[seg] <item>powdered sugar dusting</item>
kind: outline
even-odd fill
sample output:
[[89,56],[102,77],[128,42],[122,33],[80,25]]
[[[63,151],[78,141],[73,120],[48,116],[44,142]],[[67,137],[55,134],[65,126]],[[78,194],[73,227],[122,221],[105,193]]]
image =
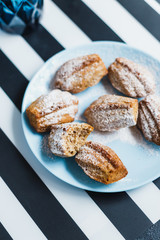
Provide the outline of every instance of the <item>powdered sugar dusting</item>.
[[132,114],[132,110],[122,109],[115,109],[117,110],[112,110],[104,111],[106,110],[96,111],[91,114],[89,112],[90,118],[89,123],[96,127],[98,130],[103,131],[114,131],[120,128],[131,126],[135,125],[136,123]]
[[148,96],[144,99],[144,100],[150,104],[152,110],[152,114],[153,113],[156,120],[160,119],[160,97],[155,95],[150,95]]
[[59,110],[46,115],[45,116],[38,119],[39,124],[46,125],[50,125],[60,123],[63,117],[66,115],[70,116],[70,118],[74,119],[75,115],[78,110],[78,106],[76,105],[71,105],[73,106],[66,107]]
[[38,99],[36,104],[34,105],[34,109],[35,109],[43,116],[61,108],[65,108],[63,107],[68,106],[75,104],[78,104],[78,99],[74,96],[67,92],[63,92],[59,90],[52,90],[52,91],[45,95],[43,95]]
[[90,161],[95,165],[93,166],[98,166],[99,164],[99,158],[104,165],[107,164],[106,160],[100,153],[96,151],[92,148],[86,145],[85,145],[83,146],[82,146],[80,151],[78,153],[76,157],[79,159],[80,159],[84,162],[82,163],[86,163],[86,164]]
[[60,71],[58,71],[59,75],[59,77],[63,77],[62,78],[64,77],[66,79],[70,77],[73,73],[74,71],[79,70],[81,69],[84,63],[84,61],[88,60],[87,59],[87,56],[81,56],[83,57],[78,57],[68,61],[61,66]]
[[54,130],[51,131],[48,139],[51,152],[54,154],[59,155],[63,155],[65,150],[64,146],[63,131],[63,127],[61,128],[57,128],[56,131]]
[[[73,83],[78,80],[79,83],[82,82],[82,78],[81,73],[82,67],[84,63],[87,59],[87,56],[82,56],[84,57],[80,57],[72,59],[63,64],[56,74],[55,79],[56,85],[60,87],[65,88],[67,90],[71,90],[73,87]],[[76,76],[75,77],[74,72],[77,71],[78,76]],[[79,77],[78,78],[78,79],[75,78]]]
[[160,144],[160,97],[159,97],[152,95],[150,96],[148,96],[140,102],[139,107],[139,120],[138,118],[139,127],[141,128],[144,135],[146,139],[155,142],[156,144]]
[[109,77],[114,87],[128,96],[135,97],[140,97],[145,96],[150,93],[153,93],[155,90],[155,82],[154,78],[150,72],[145,68],[141,65],[131,61],[125,58],[117,58],[114,63],[110,65],[109,70]]
[[128,143],[132,145],[133,146],[141,147],[145,150],[151,155],[159,155],[159,150],[154,149],[153,147],[149,145],[145,139],[143,137],[139,129],[135,126],[136,127],[127,128],[123,128],[117,131],[113,132],[107,132],[93,131],[89,137],[90,140],[98,142],[104,145],[108,145],[107,144],[112,142],[118,140],[124,143]]
[[52,161],[56,158],[55,157],[51,151],[49,147],[48,140],[49,134],[45,134],[42,139],[40,146],[40,149],[42,153],[48,157],[48,161],[50,158]]
[[97,54],[90,54],[92,55],[88,55],[72,59],[63,64],[57,72],[54,79],[55,81],[55,86],[60,89],[70,91],[74,93],[75,92],[80,92],[84,90],[85,88],[90,87],[98,83],[103,76],[107,74],[106,68],[104,64]]
[[[138,112],[138,104],[137,100],[134,100],[127,98],[114,95],[103,95],[95,101],[89,106],[85,112],[85,115],[89,123],[95,127],[95,129],[102,131],[112,131],[116,130],[120,128],[132,126],[136,125],[136,120]],[[134,105],[130,106],[130,104],[131,103]],[[135,108],[135,110],[132,109]]]

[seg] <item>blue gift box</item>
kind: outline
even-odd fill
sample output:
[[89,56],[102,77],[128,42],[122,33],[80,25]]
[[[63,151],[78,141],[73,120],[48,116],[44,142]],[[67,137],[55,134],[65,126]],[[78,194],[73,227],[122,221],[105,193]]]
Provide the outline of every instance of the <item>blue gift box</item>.
[[27,27],[34,26],[38,21],[41,15],[42,8],[43,4],[43,0],[0,0],[0,27],[5,30],[9,32],[14,33],[22,34],[25,30]]

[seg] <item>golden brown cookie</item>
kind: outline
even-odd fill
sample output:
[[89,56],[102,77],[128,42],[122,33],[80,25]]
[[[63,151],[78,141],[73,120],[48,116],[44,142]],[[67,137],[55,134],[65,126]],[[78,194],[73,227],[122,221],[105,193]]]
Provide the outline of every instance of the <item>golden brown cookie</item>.
[[144,136],[147,140],[153,142],[158,145],[160,145],[160,97],[153,95],[149,95],[144,99],[139,102],[139,106],[138,123],[138,127],[141,129]]
[[75,158],[75,159],[78,164],[89,177],[95,180],[105,184],[109,184],[118,181],[123,178],[128,174],[126,167],[125,167],[120,159],[114,151],[108,147],[98,143],[95,143],[90,141],[85,143],[80,149],[78,153]]
[[128,127],[136,125],[138,112],[138,101],[135,99],[120,96],[112,95],[105,95],[100,97],[89,106],[86,110],[84,114],[87,119],[87,122],[93,126],[96,130],[103,131],[113,131],[117,130],[121,128]]
[[34,128],[37,132],[44,132],[50,130],[51,126],[57,124],[65,123],[74,121],[75,115],[77,113],[78,109],[78,98],[74,96],[67,92],[63,92],[59,90],[54,90],[49,93],[41,96],[37,99],[26,109],[26,113],[29,119],[30,123]]
[[70,60],[63,64],[57,72],[54,79],[56,88],[60,88],[61,90],[65,90],[73,93],[77,93],[82,91],[89,87],[96,85],[107,73],[107,70],[101,58],[96,54],[93,54],[89,55],[80,57]]
[[49,136],[49,141],[48,141],[51,152],[56,155],[63,157],[71,157],[75,155],[82,145],[83,146],[85,143],[86,139],[91,132],[93,131],[93,127],[85,123],[80,123],[76,122],[74,123],[69,123],[58,125],[53,126]]
[[154,93],[155,89],[155,83],[154,79],[152,75],[147,69],[140,65],[130,60],[123,58],[118,58],[109,66],[108,71],[108,76],[113,86],[114,87],[121,92],[128,96],[133,97],[143,97],[148,95]]

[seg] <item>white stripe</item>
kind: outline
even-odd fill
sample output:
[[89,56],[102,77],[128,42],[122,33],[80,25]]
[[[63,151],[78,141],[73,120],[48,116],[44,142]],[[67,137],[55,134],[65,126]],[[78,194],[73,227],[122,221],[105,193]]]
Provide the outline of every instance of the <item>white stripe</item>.
[[151,35],[149,31],[142,26],[132,15],[115,0],[107,0],[109,1],[103,0],[83,0],[84,3],[89,7],[118,35],[128,44],[140,49],[150,54],[159,59],[160,59],[160,45],[158,40]]
[[[159,14],[160,14],[160,4],[155,0],[143,0],[151,7]],[[158,23],[157,22],[157,24],[158,24]]]
[[41,17],[40,23],[60,42],[65,48],[74,47],[78,45],[81,45],[90,41],[90,40],[87,35],[80,30],[69,18],[69,17],[62,12],[51,0],[46,0],[44,5],[44,9],[42,19]]
[[35,73],[42,65],[44,63],[42,59],[40,57],[32,48],[21,36],[17,35],[10,34],[6,33],[1,30],[0,31],[0,47],[2,50],[6,55],[22,73],[26,78],[31,79],[31,78]]
[[1,177],[0,178],[0,220],[2,224],[14,240],[27,240],[31,239],[38,240],[45,240],[47,239],[32,219],[17,199],[8,187]]
[[150,183],[146,185],[137,189],[129,191],[127,191],[128,194],[136,203],[143,211],[152,222],[155,223],[160,219],[160,192],[158,188],[152,183]]
[[102,231],[103,235],[102,240],[106,240],[106,235],[110,239],[114,239],[119,240],[124,239],[119,232],[105,215],[89,196],[85,191],[78,189],[67,184],[59,180],[47,171],[34,156],[29,148],[24,136],[21,124],[21,117],[20,113],[13,103],[1,88],[0,91],[0,98],[1,110],[3,113],[0,119],[0,125],[2,129],[7,136],[35,171],[45,184],[48,188],[61,204],[81,229],[88,238],[92,240],[96,240],[95,235]]

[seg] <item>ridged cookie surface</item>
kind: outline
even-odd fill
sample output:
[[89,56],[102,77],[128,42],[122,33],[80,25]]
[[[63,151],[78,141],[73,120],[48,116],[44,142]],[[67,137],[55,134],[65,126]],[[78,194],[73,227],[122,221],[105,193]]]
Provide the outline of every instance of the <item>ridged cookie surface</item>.
[[121,92],[128,96],[133,97],[143,97],[148,95],[149,94],[153,94],[155,90],[155,83],[154,79],[152,75],[147,69],[140,65],[130,60],[123,58],[118,58],[109,66],[108,71],[108,76],[113,86],[114,87]]
[[154,144],[160,145],[160,97],[154,95],[150,95],[146,97],[146,98],[139,102],[139,106],[138,123],[138,127],[141,129],[144,136],[147,140],[156,143]]
[[63,64],[57,72],[54,79],[56,88],[60,88],[62,90],[68,91],[73,93],[77,93],[82,91],[89,87],[93,86],[99,82],[107,73],[107,70],[101,58],[96,54],[93,54],[89,55],[80,57],[70,60]]
[[125,167],[120,159],[114,151],[108,147],[101,144],[89,141],[84,144],[81,148],[77,155],[76,155],[75,159],[78,164],[89,177],[97,181],[101,182],[105,184],[109,184],[118,181],[123,178],[128,174],[126,167]]
[[128,127],[136,125],[137,121],[138,109],[138,101],[135,99],[120,96],[114,95],[105,95],[100,97],[89,106],[86,110],[84,114],[87,119],[87,122],[93,126],[96,129],[100,131],[113,131],[117,130],[121,128]]
[[26,109],[26,113],[29,119],[30,123],[35,129],[38,132],[44,132],[50,130],[50,129],[52,125],[64,123],[73,121],[78,110],[78,98],[67,92],[63,92],[59,90],[54,90],[49,93],[41,96],[37,99]]

